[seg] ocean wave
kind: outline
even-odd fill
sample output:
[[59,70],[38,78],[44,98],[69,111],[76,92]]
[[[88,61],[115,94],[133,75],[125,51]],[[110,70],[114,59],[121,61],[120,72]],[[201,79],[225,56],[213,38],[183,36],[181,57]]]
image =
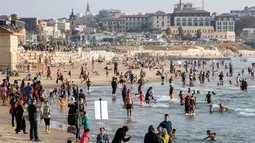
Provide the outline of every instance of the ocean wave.
[[243,112],[239,112],[238,114],[242,116],[249,117],[255,117],[255,113]]
[[247,108],[241,109],[243,108],[236,108],[235,111],[240,112],[254,113],[255,113],[255,109]]

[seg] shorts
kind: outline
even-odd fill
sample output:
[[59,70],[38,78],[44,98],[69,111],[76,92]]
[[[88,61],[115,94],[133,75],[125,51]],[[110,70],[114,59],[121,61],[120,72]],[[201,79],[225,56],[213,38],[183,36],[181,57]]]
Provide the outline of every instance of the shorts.
[[44,118],[45,125],[50,125],[50,118]]
[[127,104],[126,107],[127,110],[132,108],[132,104]]

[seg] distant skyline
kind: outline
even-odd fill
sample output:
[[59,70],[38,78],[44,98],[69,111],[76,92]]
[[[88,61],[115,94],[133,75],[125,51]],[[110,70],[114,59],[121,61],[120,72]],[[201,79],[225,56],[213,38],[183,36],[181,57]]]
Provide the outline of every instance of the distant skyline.
[[[15,13],[21,17],[36,17],[40,19],[45,18],[60,18],[64,17],[68,18],[71,12],[72,7],[74,9],[74,13],[81,13],[85,14],[87,2],[89,2],[91,12],[98,14],[99,10],[106,9],[121,9],[123,13],[129,13],[131,14],[140,12],[149,13],[155,12],[159,10],[164,11],[168,13],[173,13],[174,4],[178,4],[179,0],[22,0],[16,1],[18,0],[4,0],[0,6],[0,15],[9,15]],[[205,10],[210,12],[223,13],[227,13],[231,10],[242,10],[246,6],[250,7],[251,6],[255,6],[254,0],[205,0]],[[202,7],[202,0],[183,0],[183,2],[189,2],[193,3],[195,7]]]

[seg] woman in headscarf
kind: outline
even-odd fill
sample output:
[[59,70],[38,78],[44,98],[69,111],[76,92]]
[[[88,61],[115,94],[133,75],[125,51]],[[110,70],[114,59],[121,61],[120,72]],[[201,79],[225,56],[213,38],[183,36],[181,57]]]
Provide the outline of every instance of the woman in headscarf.
[[73,97],[71,97],[71,99],[68,105],[69,110],[68,113],[68,125],[75,125],[75,116],[77,112],[77,108],[78,110],[77,105],[75,101],[75,98]]
[[146,104],[149,104],[150,100],[150,97],[153,101],[154,99],[154,92],[152,87],[149,87],[149,88],[146,93],[145,100]]
[[23,103],[24,103],[23,100],[19,100],[19,104],[14,110],[16,118],[16,125],[17,123],[16,130],[15,129],[17,135],[22,129],[24,134],[28,134],[26,131],[26,127],[25,123],[24,114],[25,108],[24,110]]
[[153,126],[151,125],[150,124],[148,131],[147,135],[146,133],[144,140],[144,143],[159,143],[159,138],[157,134],[156,135],[155,130]]

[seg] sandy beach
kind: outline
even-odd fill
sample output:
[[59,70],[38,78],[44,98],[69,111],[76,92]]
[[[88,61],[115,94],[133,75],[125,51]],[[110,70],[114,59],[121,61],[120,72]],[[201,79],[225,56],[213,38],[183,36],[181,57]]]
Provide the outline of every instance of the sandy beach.
[[[24,135],[23,133],[16,134],[14,130],[16,130],[11,127],[11,116],[9,113],[9,107],[3,106],[1,106],[0,115],[1,120],[0,121],[0,143],[29,143],[29,134]],[[38,133],[39,136],[43,143],[64,143],[70,138],[74,137],[74,135],[72,134],[67,133],[67,132],[55,129],[52,129],[50,134],[46,134],[44,126],[40,126]],[[26,125],[27,132],[29,132],[30,127],[28,122]]]

